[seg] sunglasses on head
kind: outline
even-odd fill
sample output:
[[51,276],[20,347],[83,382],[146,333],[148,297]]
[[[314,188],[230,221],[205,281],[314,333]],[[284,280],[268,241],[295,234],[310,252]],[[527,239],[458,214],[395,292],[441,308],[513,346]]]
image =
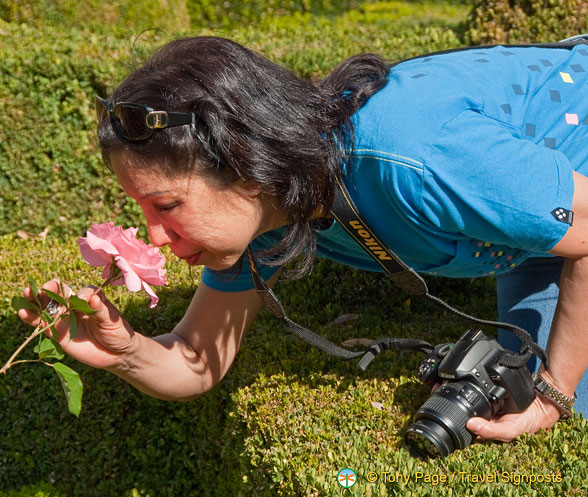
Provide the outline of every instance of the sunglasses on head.
[[146,105],[133,102],[119,102],[112,104],[100,96],[96,96],[96,110],[99,123],[108,116],[115,132],[119,137],[129,141],[140,141],[147,140],[156,130],[179,126],[190,125],[192,134],[198,139],[206,152],[219,163],[221,159],[211,148],[196,128],[196,118],[195,113],[158,111]]
[[195,117],[194,113],[177,112],[157,111],[147,105],[131,102],[119,102],[112,104],[102,97],[96,96],[96,107],[98,122],[101,122],[105,117],[109,117],[115,132],[121,137],[130,141],[140,141],[145,140],[152,136],[154,132],[160,129],[186,125],[190,125],[194,134],[200,139],[202,138],[195,132]]

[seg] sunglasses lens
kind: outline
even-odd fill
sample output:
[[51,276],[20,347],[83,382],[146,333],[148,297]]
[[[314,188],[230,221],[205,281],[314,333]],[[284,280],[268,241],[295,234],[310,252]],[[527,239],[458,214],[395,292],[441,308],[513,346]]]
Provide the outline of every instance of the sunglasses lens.
[[145,108],[126,105],[123,104],[115,106],[114,117],[115,124],[124,137],[131,140],[140,140],[146,138],[151,135],[151,130],[147,127],[145,118],[146,116],[146,112]]
[[95,107],[97,122],[100,123],[104,119],[107,117],[106,100],[105,100],[98,96],[96,96],[95,101]]

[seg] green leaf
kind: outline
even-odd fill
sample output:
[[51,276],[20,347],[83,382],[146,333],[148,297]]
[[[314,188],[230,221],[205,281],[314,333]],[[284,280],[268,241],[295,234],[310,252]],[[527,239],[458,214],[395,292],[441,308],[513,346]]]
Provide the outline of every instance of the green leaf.
[[30,276],[28,278],[29,286],[31,287],[33,294],[33,296],[35,300],[39,307],[40,309],[41,307],[41,302],[40,304],[39,294],[36,282],[34,278]]
[[61,382],[67,401],[69,411],[77,417],[80,413],[83,390],[83,385],[79,374],[64,364],[59,362],[52,365],[57,374]]
[[96,313],[97,311],[93,309],[89,306],[88,302],[74,295],[69,298],[69,305],[72,310],[76,310],[88,315]]
[[74,339],[77,334],[77,319],[74,313],[70,312],[68,318],[69,316],[69,324],[70,332],[69,330],[70,336],[70,341]]
[[38,354],[40,359],[54,359],[61,360],[65,355],[59,343],[55,341],[45,337],[41,341],[38,345],[34,347],[34,352]]
[[59,337],[59,334],[55,327],[54,323],[51,323],[50,328],[52,336],[55,341],[57,341]]
[[64,297],[46,289],[43,289],[43,292],[52,299],[56,301],[60,304],[65,307],[67,307],[67,302]]
[[18,310],[23,309],[30,310],[37,313],[40,311],[40,307],[36,304],[25,298],[20,296],[14,296],[11,301],[11,305],[14,310],[18,312]]

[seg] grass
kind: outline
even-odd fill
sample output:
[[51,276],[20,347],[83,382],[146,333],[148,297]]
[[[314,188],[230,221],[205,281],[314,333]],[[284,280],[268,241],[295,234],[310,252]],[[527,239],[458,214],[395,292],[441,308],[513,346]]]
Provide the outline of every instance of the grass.
[[[234,365],[220,385],[196,401],[174,404],[147,397],[112,375],[66,360],[81,375],[86,388],[80,418],[68,414],[59,382],[50,370],[39,364],[19,365],[0,378],[0,497],[19,497],[336,496],[343,495],[382,496],[579,496],[588,495],[588,422],[578,417],[533,436],[524,436],[512,444],[477,443],[440,461],[423,462],[410,456],[400,440],[414,413],[430,393],[414,376],[422,355],[416,352],[384,353],[361,375],[354,363],[332,358],[290,336],[273,317],[263,310],[245,339]],[[467,7],[463,2],[396,1],[372,3],[334,15],[294,14],[240,27],[194,33],[224,35],[246,44],[306,77],[319,78],[344,57],[363,51],[375,51],[392,60],[459,45]],[[402,294],[382,275],[365,273],[321,260],[311,275],[300,282],[280,282],[277,291],[290,317],[338,343],[350,338],[415,337],[434,343],[457,340],[469,324],[418,298]],[[38,179],[19,194],[18,170],[30,167],[16,149],[1,165],[11,171],[10,195],[18,200],[10,214],[13,225],[37,232],[49,224],[60,237],[20,239],[10,227],[0,239],[0,361],[8,357],[30,331],[9,308],[10,297],[19,293],[30,275],[41,281],[57,276],[77,288],[100,281],[100,271],[87,266],[81,258],[75,241],[81,227],[97,221],[90,209],[75,206],[73,196],[59,197],[60,175],[37,166]],[[168,331],[181,317],[199,281],[199,271],[187,267],[167,251],[170,286],[158,292],[161,302],[150,311],[147,296],[109,287],[107,293],[134,328],[152,336]],[[129,36],[109,39],[103,54],[99,50],[110,29],[90,35],[72,26],[71,53],[82,66],[86,83],[72,87],[77,97],[46,105],[52,109],[90,99],[94,77],[103,90],[114,83],[115,70],[103,64],[129,68]],[[88,195],[107,189],[109,193],[99,210],[101,217],[112,208],[119,222],[138,224],[142,221],[135,205],[127,204],[107,173],[97,170],[96,150],[84,137],[82,150],[68,151],[73,133],[45,146],[58,146],[68,168],[90,166],[84,180]],[[493,279],[455,280],[428,278],[429,290],[461,309],[485,318],[495,317],[495,291]],[[22,74],[14,80],[6,70],[2,73],[14,95],[3,100],[17,102],[20,113],[28,107],[27,54],[33,53],[35,32],[40,47],[57,44],[63,30],[5,26],[23,48]],[[356,470],[360,482],[345,492],[336,483],[337,472],[346,467]],[[55,65],[68,60],[64,48],[56,61],[51,50],[34,49]],[[83,106],[79,122],[91,128],[91,110]],[[359,319],[336,325],[338,315],[356,313]],[[34,190],[39,190],[50,209],[34,204]],[[76,192],[73,173],[65,186]],[[377,482],[365,481],[369,472],[377,473]],[[38,81],[50,88],[58,82]],[[548,475],[562,481],[545,481]]]
[[[327,356],[290,336],[273,317],[263,311],[245,340],[232,369],[220,385],[201,398],[188,403],[171,403],[149,398],[112,375],[68,361],[81,375],[86,387],[81,416],[76,419],[67,412],[58,379],[44,365],[18,365],[0,380],[0,393],[3,409],[0,439],[0,496],[22,496],[44,491],[39,497],[62,496],[244,496],[340,495],[335,475],[345,466],[354,469],[361,478],[349,495],[409,496],[426,495],[535,496],[583,495],[586,491],[588,441],[586,421],[579,418],[558,424],[555,429],[508,444],[475,444],[441,461],[424,462],[411,457],[400,440],[415,411],[430,394],[414,375],[422,355],[415,352],[383,353],[364,374],[357,374],[354,361],[347,362]],[[322,260],[310,277],[298,282],[281,282],[277,290],[290,316],[339,344],[350,337],[411,336],[434,342],[455,341],[469,325],[420,299],[403,295],[384,276],[364,273]],[[1,357],[7,357],[29,331],[7,308],[9,298],[20,290],[27,274],[39,280],[57,275],[78,287],[101,280],[98,271],[82,262],[75,241],[27,240],[4,236],[0,241],[4,281],[0,298],[3,303]],[[181,316],[198,282],[199,274],[168,254],[169,287],[159,292],[161,303],[149,311],[147,296],[109,287],[108,294],[135,328],[153,336],[168,330]],[[492,317],[495,301],[493,279],[455,280],[432,279],[428,282],[432,292],[481,317]],[[518,476],[560,473],[562,483],[515,483]],[[471,481],[471,477],[497,473],[508,482],[486,483]],[[410,478],[408,482],[382,481],[387,470]],[[359,318],[340,325],[334,319],[345,313],[359,314]],[[428,478],[453,477],[452,485],[422,481]],[[364,478],[371,471],[378,473],[380,481],[368,484]],[[13,494],[24,484],[33,485]]]

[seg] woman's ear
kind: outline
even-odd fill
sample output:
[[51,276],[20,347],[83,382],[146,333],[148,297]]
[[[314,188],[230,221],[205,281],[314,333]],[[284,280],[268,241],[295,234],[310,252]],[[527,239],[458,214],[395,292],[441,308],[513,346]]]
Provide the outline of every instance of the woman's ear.
[[262,192],[262,188],[256,183],[250,181],[246,181],[240,178],[234,185],[235,189],[240,193],[245,196],[252,199],[259,196]]

